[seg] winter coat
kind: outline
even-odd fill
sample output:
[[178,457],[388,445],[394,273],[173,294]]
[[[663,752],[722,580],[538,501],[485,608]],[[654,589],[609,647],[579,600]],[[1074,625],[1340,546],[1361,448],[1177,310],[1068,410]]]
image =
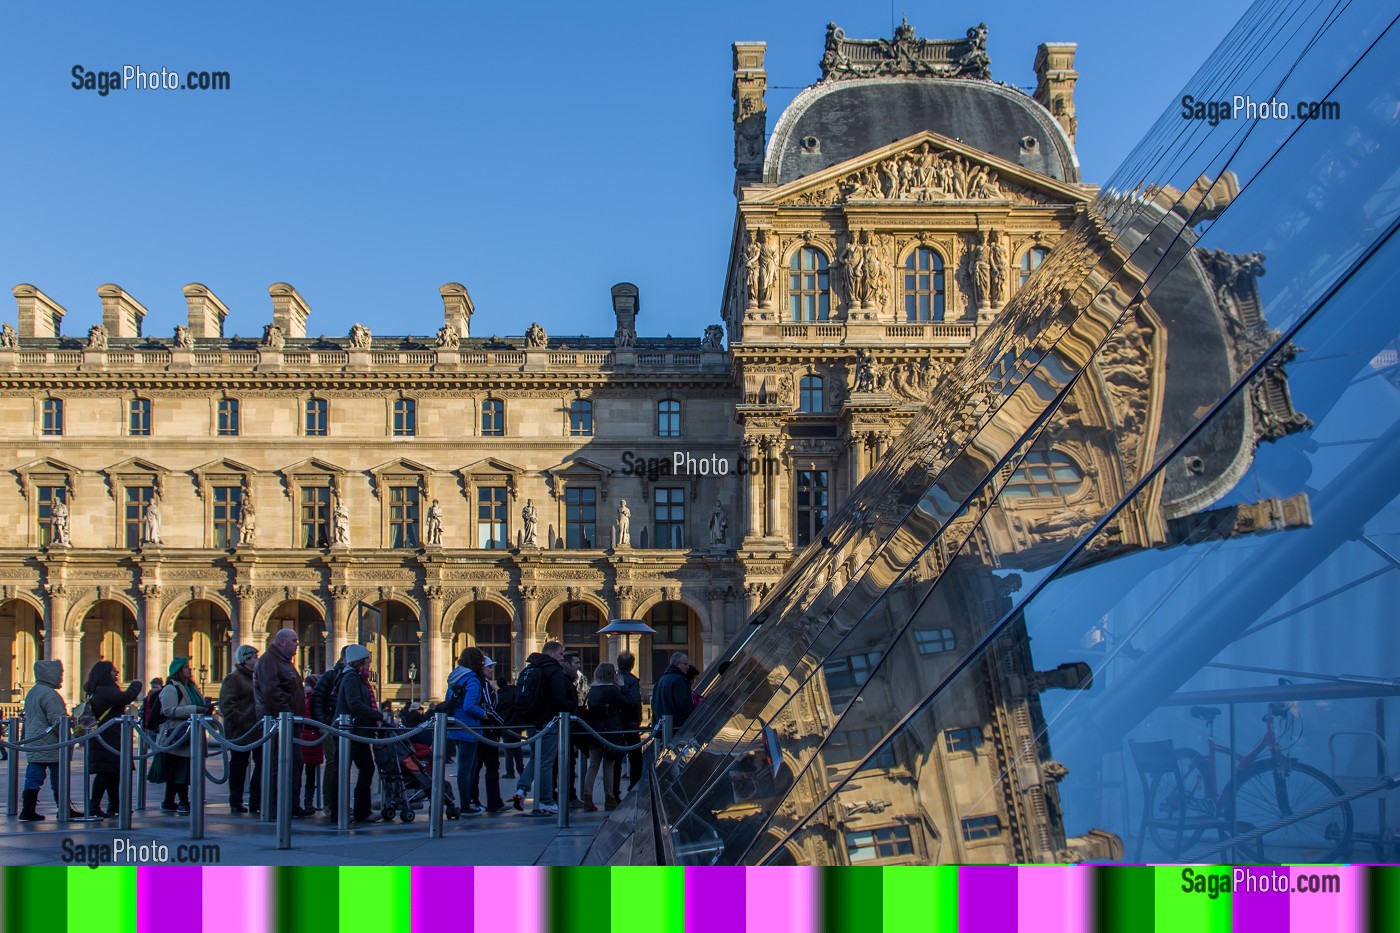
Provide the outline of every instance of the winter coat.
[[240,663],[222,681],[219,697],[219,706],[222,713],[225,738],[240,745],[253,741],[259,736],[246,734],[260,723],[255,711],[253,673]]
[[[633,714],[632,703],[620,688],[610,683],[593,683],[587,696],[587,710],[583,717],[593,729],[601,733],[606,740],[614,744],[625,744],[622,732],[627,728],[627,724]],[[586,746],[591,747],[598,744],[598,740],[584,730],[580,730],[585,737]],[[605,752],[611,758],[615,753],[604,746]]]
[[640,728],[642,704],[640,682],[637,677],[630,673],[624,671],[621,675],[623,680],[621,690],[630,702],[635,713],[629,713],[624,722],[625,727],[635,729]]
[[[205,713],[207,708],[193,684],[186,685],[171,681],[162,688],[160,695],[161,708],[164,717],[156,742],[162,746],[178,743],[166,753],[185,757],[190,757],[189,730],[192,715]],[[190,702],[189,691],[193,691],[199,702]]]
[[343,661],[337,661],[330,671],[319,678],[311,693],[308,708],[310,717],[319,722],[330,724],[335,715],[336,706],[335,702],[336,682],[346,666]]
[[255,712],[259,718],[266,715],[276,716],[283,712],[291,712],[297,715],[305,715],[305,697],[303,680],[289,660],[274,644],[257,661],[253,675]]
[[652,700],[653,711],[658,720],[665,715],[671,715],[673,729],[679,729],[689,717],[694,708],[694,699],[684,672],[673,666],[669,666],[655,685]]
[[[135,701],[141,690],[141,685],[137,683],[124,690],[115,684],[98,687],[89,698],[89,709],[102,726],[120,716],[125,708]],[[100,739],[94,738],[88,743],[87,752],[92,770],[109,772],[120,769],[120,753],[122,730],[120,726],[110,726],[101,732]],[[105,742],[118,752],[110,750],[101,743]]]
[[68,715],[66,706],[56,688],[62,683],[62,664],[55,660],[35,661],[34,668],[36,683],[26,696],[24,714],[24,741],[29,746],[26,750],[27,761],[34,763],[57,763],[59,759],[58,738],[59,722]]
[[543,727],[559,713],[576,713],[578,709],[578,697],[573,676],[565,672],[561,664],[550,656],[541,654],[537,663],[543,680],[542,684],[545,701],[545,711],[537,717],[536,727]]
[[335,690],[337,702],[335,715],[350,715],[354,734],[369,737],[379,737],[369,728],[379,726],[382,721],[382,712],[375,708],[369,686],[355,669],[347,666],[339,676]]
[[[304,765],[315,766],[324,764],[324,744],[311,746],[300,746],[301,759]],[[313,727],[306,727],[301,730],[300,738],[305,741],[315,741],[321,738],[322,734],[321,730]],[[304,688],[307,704],[309,708],[312,693],[314,688]]]
[[[481,678],[469,668],[457,666],[448,677],[448,695],[459,683],[464,685],[463,694],[460,701],[455,704],[449,716],[469,726],[480,728],[486,717],[483,696],[484,685]],[[452,729],[447,732],[448,739],[466,742],[478,742],[477,735],[462,729]]]

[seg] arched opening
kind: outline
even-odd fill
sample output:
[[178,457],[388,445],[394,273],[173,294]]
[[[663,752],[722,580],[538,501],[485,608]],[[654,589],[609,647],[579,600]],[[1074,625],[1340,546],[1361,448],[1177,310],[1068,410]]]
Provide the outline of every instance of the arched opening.
[[380,612],[380,626],[373,644],[366,645],[371,650],[372,680],[377,684],[380,700],[400,701],[420,698],[432,689],[422,681],[427,672],[423,668],[421,654],[421,630],[416,612],[407,604],[394,600],[384,600],[375,604]]
[[[328,669],[326,654],[326,628],[323,616],[315,606],[302,600],[284,600],[274,611],[267,624],[268,642],[277,631],[286,628],[297,632],[299,640],[295,662],[300,672],[322,672]],[[258,646],[260,653],[266,649],[266,645]]]
[[604,636],[599,636],[598,631],[604,624],[601,611],[589,602],[571,601],[563,604],[551,615],[547,628],[550,639],[562,641],[566,650],[576,650],[580,652],[583,671],[591,678],[594,668],[602,659]]
[[644,683],[653,683],[666,669],[671,655],[677,651],[685,651],[690,657],[693,665],[700,667],[698,638],[700,630],[699,618],[689,606],[680,601],[663,601],[652,607],[645,615],[644,621],[656,631],[655,635],[642,636],[638,653],[641,666],[639,677]]
[[[28,689],[34,685],[33,663],[44,658],[45,641],[42,617],[35,608],[23,600],[10,600],[0,604],[0,704],[21,704]],[[7,710],[6,716],[18,714]]]
[[489,657],[497,663],[497,674],[512,675],[513,618],[510,612],[495,602],[477,601],[469,604],[460,611],[453,623],[451,664],[455,664],[457,657],[469,646],[479,647]]
[[[138,646],[136,622],[131,610],[116,600],[100,600],[86,612],[81,625],[80,672],[65,672],[65,678],[81,684],[97,660],[111,661],[118,667],[119,677],[136,680],[138,669]],[[165,676],[166,671],[148,672],[149,677]]]
[[231,668],[232,634],[228,614],[220,605],[207,600],[195,600],[181,609],[175,620],[173,650],[175,657],[187,657],[201,693],[207,694],[212,684],[217,694],[217,687]]

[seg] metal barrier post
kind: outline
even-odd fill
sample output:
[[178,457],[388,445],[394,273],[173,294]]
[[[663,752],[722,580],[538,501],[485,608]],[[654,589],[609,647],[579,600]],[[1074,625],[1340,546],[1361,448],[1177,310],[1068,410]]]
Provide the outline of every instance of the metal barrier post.
[[554,797],[558,810],[558,827],[569,828],[569,793],[568,789],[571,766],[570,746],[572,716],[567,713],[561,713],[558,718],[559,728],[559,746],[557,758],[557,777]]
[[190,838],[196,840],[203,839],[205,834],[205,815],[206,793],[205,764],[207,745],[207,738],[205,732],[205,715],[197,713],[191,717],[189,734],[190,800],[191,815]]
[[[272,822],[274,814],[272,773],[275,759],[268,752],[268,743],[263,743],[252,753],[259,755],[261,763],[260,775],[261,787],[261,810],[258,822]],[[262,719],[262,738],[273,734],[275,719],[270,715],[264,715]]]
[[443,823],[446,745],[446,713],[434,713],[432,764],[432,779],[431,783],[429,831],[430,838],[439,839],[443,837]]
[[[531,767],[533,771],[533,782],[534,808],[538,809],[541,805],[539,799],[542,775],[542,768],[541,755],[542,741],[539,737],[544,730],[532,729],[530,738],[534,741],[530,749],[531,755]],[[552,724],[546,724],[545,729],[552,728]]]
[[292,812],[296,804],[293,783],[294,772],[293,765],[293,754],[296,750],[293,723],[293,714],[286,710],[278,715],[278,756],[279,762],[276,817],[278,842],[278,849],[291,849],[291,828]]
[[[137,788],[137,797],[136,810],[145,811],[147,803],[147,766],[143,757],[139,763],[140,772]],[[145,727],[138,727],[137,732],[137,747],[138,755],[145,755],[148,750],[149,741]]]
[[90,757],[93,742],[98,741],[98,735],[94,732],[88,734],[88,739],[83,749],[82,790],[83,813],[84,819],[90,820],[94,819],[91,810],[91,780]]
[[[19,765],[20,749],[10,749],[7,765],[8,791],[7,814],[12,817],[16,816],[19,811]],[[6,739],[18,745],[21,741],[19,719],[15,717],[7,720]]]
[[663,749],[670,747],[672,743],[673,731],[673,720],[671,715],[668,714],[661,717],[662,745]]
[[56,819],[60,821],[68,821],[71,813],[71,768],[72,746],[65,744],[71,739],[70,722],[66,715],[60,719],[58,730],[58,739],[61,745],[59,757],[58,794],[58,812]]
[[[349,779],[351,763],[350,751],[351,743],[348,735],[341,735],[336,738],[338,743],[337,770],[338,797],[337,812],[337,829],[342,832],[348,831],[352,805]],[[348,732],[350,725],[350,718],[347,714],[335,718],[335,726],[344,732]]]
[[132,811],[131,800],[133,761],[132,746],[133,734],[133,719],[128,716],[122,716],[120,722],[120,745],[118,798],[119,814],[118,829],[128,832],[131,828]]

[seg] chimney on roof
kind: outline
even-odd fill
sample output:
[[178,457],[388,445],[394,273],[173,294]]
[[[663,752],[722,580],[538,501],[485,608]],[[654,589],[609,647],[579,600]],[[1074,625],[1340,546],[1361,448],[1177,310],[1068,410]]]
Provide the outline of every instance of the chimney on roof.
[[465,287],[458,283],[450,282],[445,284],[439,290],[444,304],[444,321],[446,326],[455,330],[460,338],[469,338],[470,321],[474,311],[474,305]]
[[270,285],[268,290],[273,302],[273,323],[280,327],[286,338],[304,338],[306,334],[306,325],[310,312],[309,307],[293,286],[283,281]]
[[630,332],[635,336],[635,319],[640,310],[639,289],[633,283],[618,283],[611,288],[613,306],[617,321],[617,330]]
[[182,289],[187,301],[188,311],[188,325],[193,337],[200,338],[218,338],[223,336],[224,322],[229,312],[226,306],[205,286],[199,283],[190,283]]
[[103,311],[102,322],[110,338],[138,338],[142,336],[142,322],[147,313],[147,309],[121,287],[110,283],[98,287],[97,291],[100,297]]
[[21,283],[11,290],[16,299],[18,311],[18,337],[52,338],[60,336],[62,319],[67,312],[64,308],[33,285]]
[[1075,142],[1077,127],[1074,102],[1074,90],[1079,73],[1073,69],[1077,43],[1042,43],[1038,48],[1034,64],[1037,82],[1034,98],[1051,113],[1064,129],[1071,142]]
[[762,181],[766,127],[766,107],[765,98],[767,73],[764,67],[766,42],[735,42],[733,46],[733,71],[732,96],[734,101],[733,120],[734,124],[736,184],[740,185]]

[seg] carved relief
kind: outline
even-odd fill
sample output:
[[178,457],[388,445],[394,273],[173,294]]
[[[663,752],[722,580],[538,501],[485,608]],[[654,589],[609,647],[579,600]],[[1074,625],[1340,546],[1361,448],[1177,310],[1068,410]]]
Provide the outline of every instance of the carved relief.
[[187,326],[177,324],[174,331],[174,345],[181,349],[193,349],[194,345],[194,341],[192,333]]
[[282,350],[285,344],[285,333],[281,326],[276,323],[265,325],[262,339],[260,343],[261,347],[276,351]]
[[92,350],[106,350],[108,346],[108,330],[104,325],[98,324],[89,328],[86,348]]
[[935,40],[915,37],[915,28],[905,20],[896,29],[893,39],[859,40],[846,38],[844,31],[832,23],[828,23],[825,49],[821,61],[822,81],[895,75],[991,80],[990,61],[986,48],[987,27],[984,23],[968,29],[964,40]]
[[454,326],[450,325],[445,325],[438,330],[435,344],[438,349],[458,349],[460,345],[460,336]]

